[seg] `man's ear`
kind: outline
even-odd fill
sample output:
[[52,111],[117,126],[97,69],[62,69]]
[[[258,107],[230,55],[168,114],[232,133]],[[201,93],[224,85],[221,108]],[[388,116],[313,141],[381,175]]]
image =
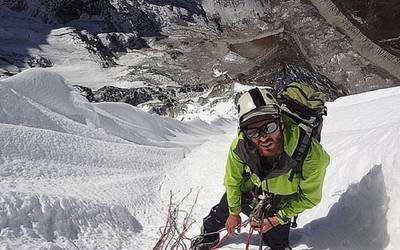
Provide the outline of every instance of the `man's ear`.
[[282,117],[280,119],[280,124],[282,132],[283,131],[285,127],[285,125],[284,125]]

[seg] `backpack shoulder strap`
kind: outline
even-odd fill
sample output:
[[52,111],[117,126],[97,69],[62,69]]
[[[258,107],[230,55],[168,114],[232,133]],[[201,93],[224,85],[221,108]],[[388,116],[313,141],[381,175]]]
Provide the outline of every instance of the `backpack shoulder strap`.
[[294,177],[294,174],[298,174],[300,175],[302,179],[304,179],[302,174],[303,164],[309,150],[311,143],[312,137],[309,135],[307,133],[303,128],[299,127],[300,134],[297,146],[292,156],[293,159],[297,161],[297,166],[293,168],[293,169],[288,180],[292,182]]

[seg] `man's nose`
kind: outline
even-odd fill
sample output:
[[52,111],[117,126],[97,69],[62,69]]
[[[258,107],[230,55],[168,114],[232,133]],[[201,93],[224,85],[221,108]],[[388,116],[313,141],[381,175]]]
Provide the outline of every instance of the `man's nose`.
[[265,133],[266,132],[261,132],[259,138],[259,139],[261,142],[265,142],[269,137],[269,134]]

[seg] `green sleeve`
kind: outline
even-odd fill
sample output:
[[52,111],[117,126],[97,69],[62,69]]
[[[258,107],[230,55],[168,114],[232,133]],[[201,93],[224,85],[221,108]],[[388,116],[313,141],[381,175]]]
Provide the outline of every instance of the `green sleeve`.
[[228,155],[225,172],[224,183],[226,189],[228,206],[229,208],[229,213],[233,215],[239,215],[241,211],[241,185],[243,181],[244,164],[237,155],[233,151],[237,144],[239,139],[237,137],[231,145]]
[[322,192],[323,184],[327,166],[329,165],[330,157],[316,140],[313,139],[309,152],[303,164],[303,180],[300,181],[299,188],[299,193],[292,195],[282,208],[282,209],[278,211],[277,216],[281,224],[285,223],[291,218],[304,211],[317,205],[320,201],[322,197]]

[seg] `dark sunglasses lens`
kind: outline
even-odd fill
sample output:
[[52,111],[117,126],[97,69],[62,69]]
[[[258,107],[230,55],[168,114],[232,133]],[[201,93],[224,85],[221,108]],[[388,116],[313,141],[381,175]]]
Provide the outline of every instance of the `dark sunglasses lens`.
[[275,132],[279,126],[277,121],[274,121],[267,123],[262,126],[257,128],[245,129],[244,132],[247,137],[253,139],[258,138],[261,134],[262,132],[266,134],[270,134]]
[[271,133],[275,132],[278,127],[278,125],[276,121],[272,121],[274,122],[267,123],[263,128],[263,132],[267,134],[271,134]]
[[258,128],[254,128],[252,129],[247,129],[244,131],[247,137],[250,138],[256,138],[258,137],[260,133],[259,134],[259,130]]

